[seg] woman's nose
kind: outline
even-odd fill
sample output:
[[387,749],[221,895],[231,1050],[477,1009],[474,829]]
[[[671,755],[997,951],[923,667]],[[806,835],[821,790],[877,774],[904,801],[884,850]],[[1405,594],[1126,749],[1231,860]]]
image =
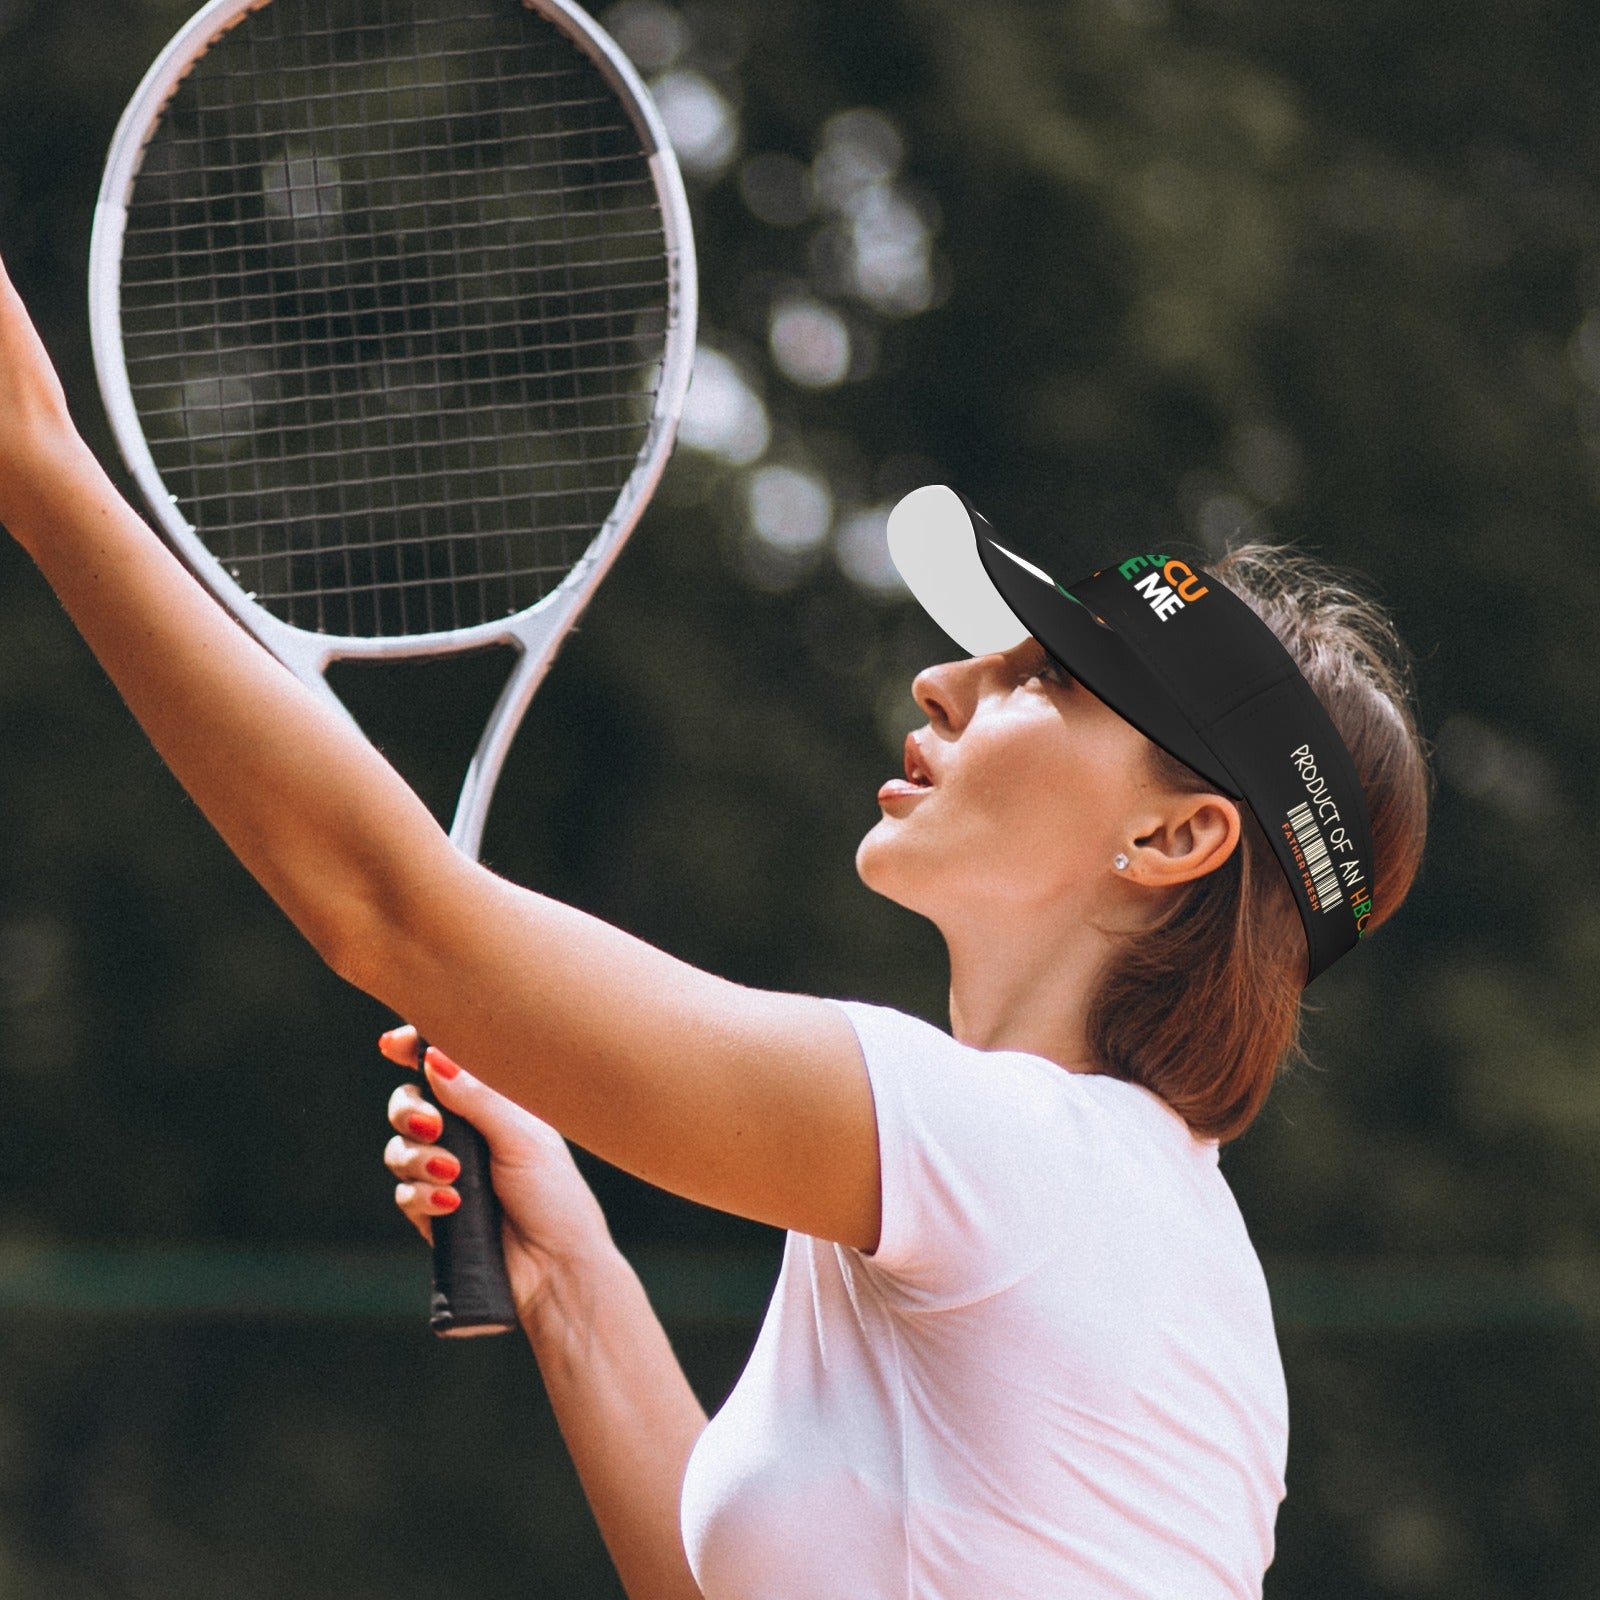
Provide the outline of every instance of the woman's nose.
[[977,698],[980,675],[979,658],[967,658],[930,667],[918,673],[912,683],[912,695],[934,728],[956,734],[969,720]]

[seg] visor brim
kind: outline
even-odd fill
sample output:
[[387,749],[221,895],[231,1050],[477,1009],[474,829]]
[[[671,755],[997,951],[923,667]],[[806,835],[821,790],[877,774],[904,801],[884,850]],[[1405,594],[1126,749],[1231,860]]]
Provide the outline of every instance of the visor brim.
[[1000,602],[1025,630],[1068,672],[1119,715],[1229,798],[1242,800],[1241,786],[1176,707],[1171,690],[1113,627],[1038,568],[1015,555],[995,539],[986,520],[958,491],[950,491],[965,509],[983,574]]

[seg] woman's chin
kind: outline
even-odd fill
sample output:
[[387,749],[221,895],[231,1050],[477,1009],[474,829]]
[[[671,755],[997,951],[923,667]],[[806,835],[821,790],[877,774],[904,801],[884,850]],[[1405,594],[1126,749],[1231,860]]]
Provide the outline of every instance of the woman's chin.
[[912,902],[915,897],[914,871],[895,819],[884,816],[863,837],[857,849],[855,863],[858,876],[865,886],[884,897],[909,909],[916,909]]

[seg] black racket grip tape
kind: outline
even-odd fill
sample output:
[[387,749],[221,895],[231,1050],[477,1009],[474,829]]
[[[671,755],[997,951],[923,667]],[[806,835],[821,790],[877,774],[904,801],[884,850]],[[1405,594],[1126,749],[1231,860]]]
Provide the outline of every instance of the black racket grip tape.
[[[443,1129],[437,1142],[458,1159],[462,1171],[453,1183],[462,1200],[455,1213],[433,1217],[433,1277],[429,1321],[435,1333],[448,1338],[503,1333],[519,1326],[505,1265],[501,1235],[501,1208],[492,1188],[488,1144],[479,1131],[463,1118],[441,1107]],[[419,1060],[425,1047],[419,1042]]]

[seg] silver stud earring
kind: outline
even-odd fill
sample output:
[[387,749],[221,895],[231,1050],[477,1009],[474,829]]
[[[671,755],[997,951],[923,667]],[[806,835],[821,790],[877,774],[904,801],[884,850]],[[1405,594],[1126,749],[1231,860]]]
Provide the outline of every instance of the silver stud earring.
[[1119,852],[1114,859],[1114,865],[1116,869],[1120,871],[1126,868],[1129,864],[1129,858],[1126,854]]

